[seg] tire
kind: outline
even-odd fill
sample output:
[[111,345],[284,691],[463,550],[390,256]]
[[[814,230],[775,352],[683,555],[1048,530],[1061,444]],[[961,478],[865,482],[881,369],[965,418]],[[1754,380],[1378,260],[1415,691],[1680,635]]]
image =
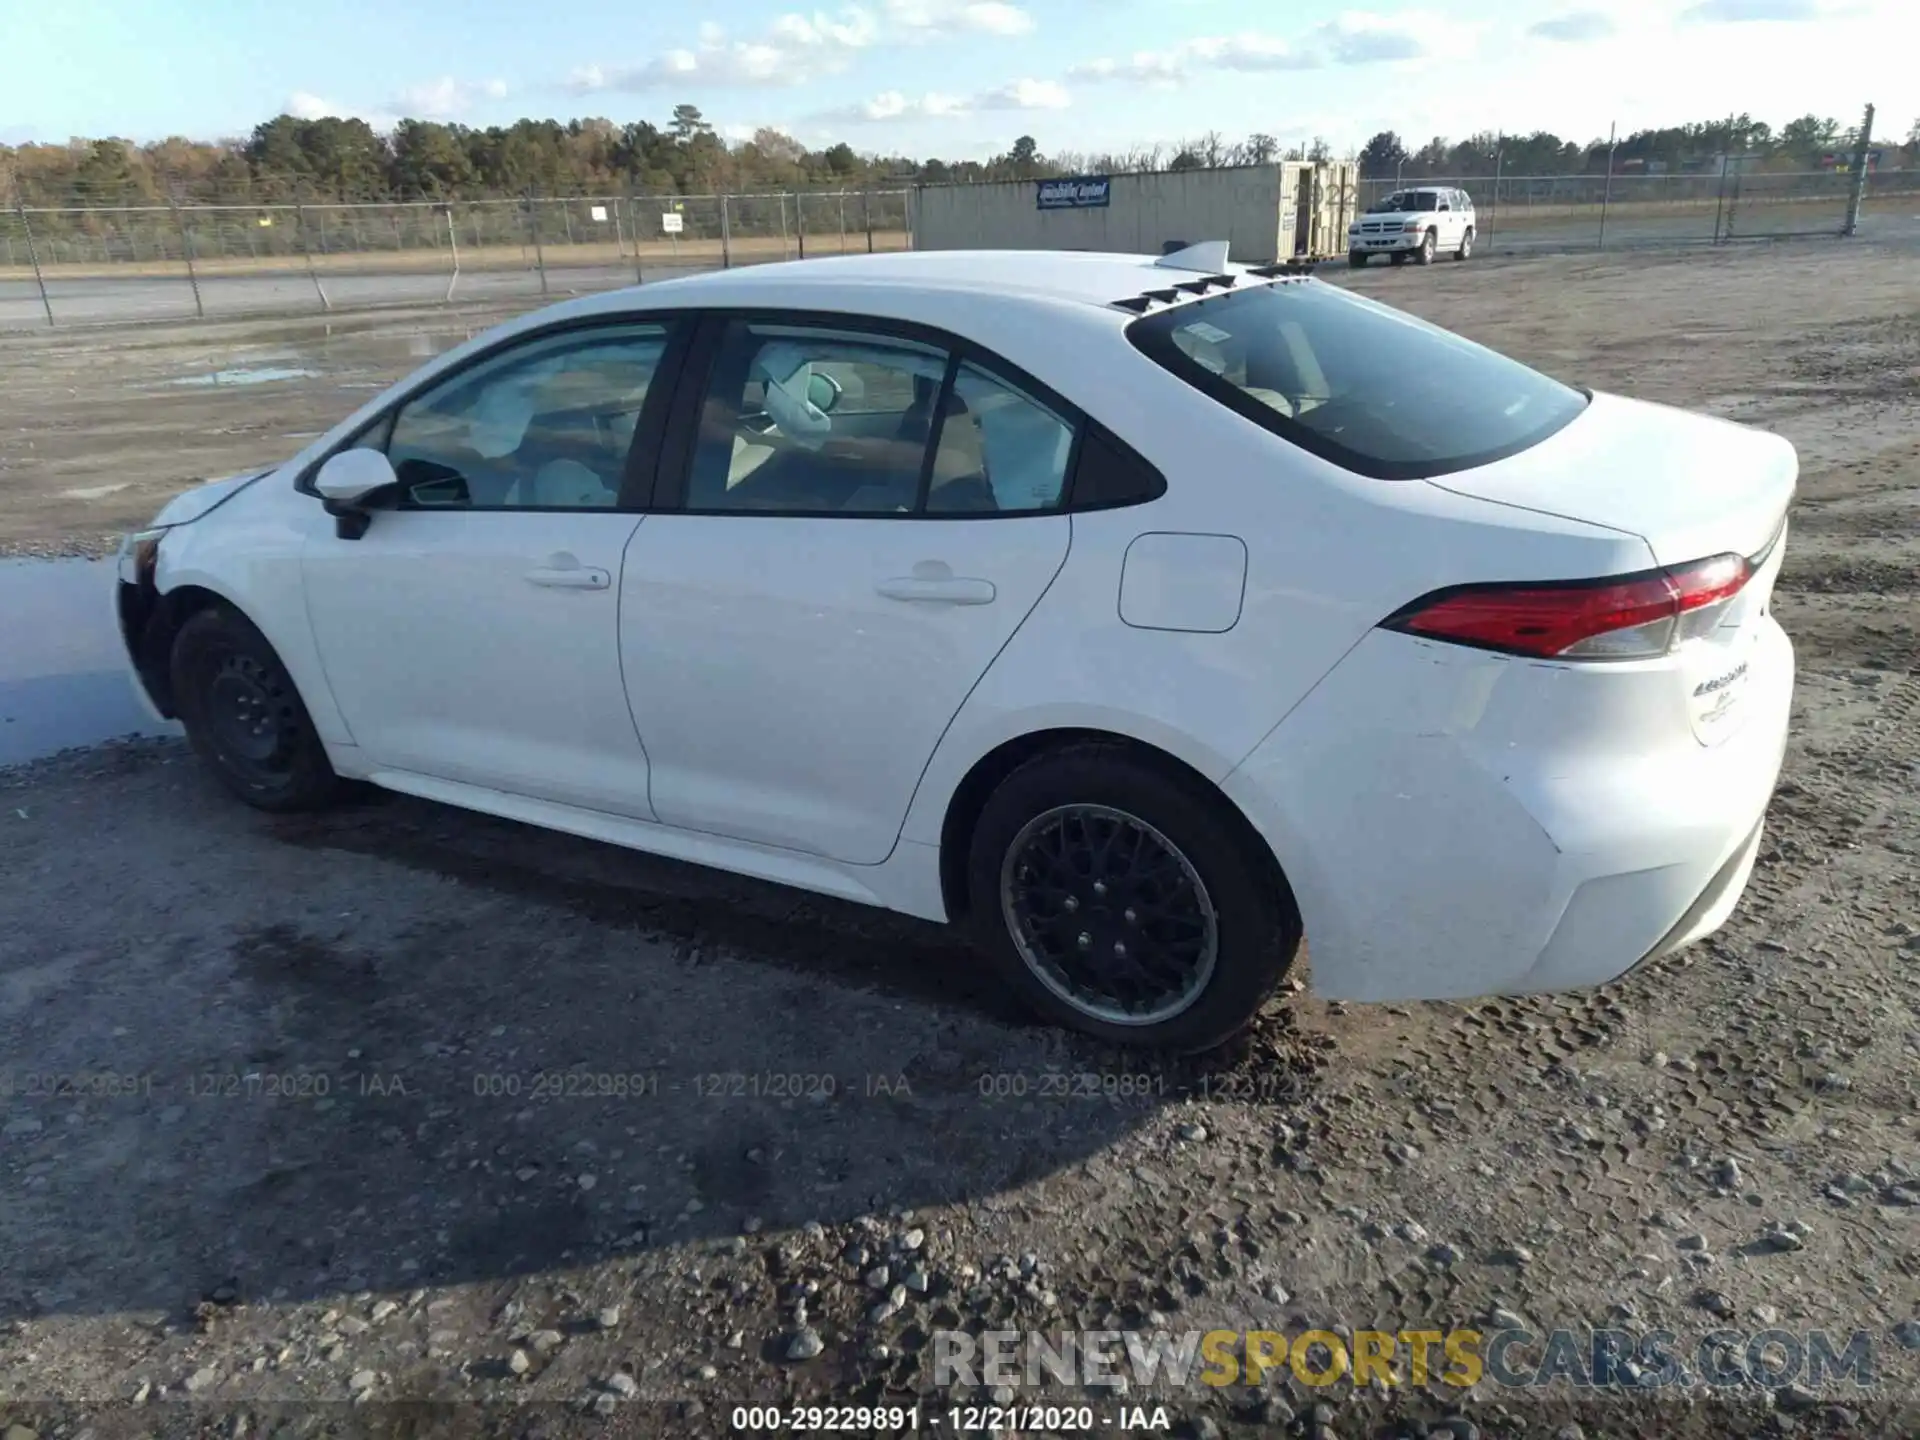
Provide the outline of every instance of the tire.
[[1463,233],[1460,243],[1454,254],[1454,259],[1458,262],[1465,262],[1471,257],[1475,234],[1473,227],[1469,226]]
[[[967,862],[969,913],[978,943],[1016,994],[1040,1017],[1111,1043],[1189,1053],[1211,1049],[1245,1027],[1295,960],[1302,930],[1292,895],[1254,848],[1261,841],[1220,796],[1139,758],[1122,744],[1093,743],[1043,754],[1011,773],[990,796],[973,831]],[[1114,990],[1075,999],[1075,971],[1087,979],[1096,955],[1119,975]],[[1107,877],[1118,889],[1095,882],[1091,855],[1103,842],[1114,857]],[[1155,955],[1165,963],[1165,982],[1128,968]],[[1125,939],[1136,935],[1135,955],[1123,959]],[[1063,896],[1056,905],[1035,899],[1048,891]],[[1131,1005],[1121,998],[1129,986],[1136,987]]]
[[1368,257],[1365,252],[1355,251],[1349,251],[1349,263],[1352,268],[1361,268],[1366,265]]
[[1403,250],[1389,251],[1391,265],[1395,267],[1404,265],[1410,253]]
[[1432,264],[1435,257],[1437,241],[1436,232],[1430,228],[1423,234],[1420,246],[1415,252],[1415,263],[1424,266]]
[[176,710],[194,750],[220,781],[240,799],[266,812],[285,813],[320,808],[338,797],[342,789],[294,683],[263,634],[237,611],[220,604],[192,614],[179,630],[171,651],[171,681]]

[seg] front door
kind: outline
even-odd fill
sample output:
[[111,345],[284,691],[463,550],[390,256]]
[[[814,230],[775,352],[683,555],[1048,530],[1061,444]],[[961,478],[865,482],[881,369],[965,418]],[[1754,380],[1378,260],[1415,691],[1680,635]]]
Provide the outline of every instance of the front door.
[[678,512],[652,514],[629,542],[622,582],[622,649],[632,704],[650,755],[652,804],[661,822],[856,863],[881,863],[892,850],[920,776],[952,717],[1057,574],[1067,554],[1071,521],[1060,511],[1075,428],[1064,412],[980,364],[962,363],[939,345],[849,323],[789,324],[733,320],[719,345]]
[[636,451],[656,447],[669,385],[652,383],[668,347],[665,326],[628,323],[538,336],[439,382],[408,402],[369,441],[385,448],[402,482],[396,506],[377,511],[361,539],[342,539],[319,508],[302,560],[309,614],[329,685],[355,742],[376,768],[410,772],[638,818],[650,818],[647,764],[621,679],[618,632],[622,556],[640,520],[628,474]]

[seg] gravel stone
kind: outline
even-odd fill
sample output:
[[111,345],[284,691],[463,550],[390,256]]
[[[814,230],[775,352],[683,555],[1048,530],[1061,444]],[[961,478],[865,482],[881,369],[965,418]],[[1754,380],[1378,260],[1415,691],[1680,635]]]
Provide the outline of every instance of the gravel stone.
[[790,1338],[785,1350],[788,1360],[805,1362],[821,1354],[825,1347],[824,1342],[816,1330],[809,1326],[805,1326],[796,1331]]

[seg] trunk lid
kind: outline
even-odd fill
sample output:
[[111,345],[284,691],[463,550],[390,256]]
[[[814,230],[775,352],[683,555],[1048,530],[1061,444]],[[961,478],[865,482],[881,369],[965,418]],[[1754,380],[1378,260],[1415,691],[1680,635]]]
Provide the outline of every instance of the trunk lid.
[[1580,417],[1535,447],[1493,464],[1427,481],[1455,493],[1612,528],[1644,538],[1659,565],[1672,566],[1726,552],[1752,557],[1764,551],[1779,531],[1796,488],[1798,463],[1793,445],[1777,435],[1651,403],[1596,392]]

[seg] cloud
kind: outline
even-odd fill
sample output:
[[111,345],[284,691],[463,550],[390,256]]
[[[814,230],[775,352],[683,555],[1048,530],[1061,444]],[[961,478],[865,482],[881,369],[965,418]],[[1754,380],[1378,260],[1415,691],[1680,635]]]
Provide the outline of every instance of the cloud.
[[296,91],[289,96],[284,107],[284,113],[303,120],[312,120],[330,117],[348,118],[356,114],[353,108],[308,92]]
[[1059,110],[1067,108],[1071,104],[1070,96],[1062,85],[1051,80],[1019,79],[981,94],[974,99],[974,108],[982,110],[1009,111]]
[[1771,21],[1800,22],[1821,19],[1830,11],[1816,0],[1705,0],[1682,11],[1681,19],[1685,22],[1702,23],[1733,23]]
[[1610,16],[1598,11],[1582,10],[1540,21],[1530,26],[1527,32],[1531,36],[1552,41],[1574,43],[1597,40],[1613,35],[1617,28]]
[[1068,77],[1090,81],[1127,81],[1161,87],[1181,84],[1197,69],[1220,69],[1250,72],[1264,72],[1312,68],[1321,63],[1316,55],[1295,50],[1281,39],[1257,32],[1243,32],[1231,36],[1194,38],[1160,50],[1138,52],[1123,60],[1100,58],[1070,67]]
[[1316,40],[1336,64],[1359,65],[1420,59],[1440,53],[1445,49],[1445,22],[1435,25],[1433,18],[1410,14],[1383,16],[1366,12],[1348,12],[1319,27],[1315,33]]
[[1164,88],[1184,84],[1199,71],[1279,72],[1309,69],[1328,64],[1353,66],[1456,55],[1471,47],[1473,28],[1446,17],[1426,12],[1405,12],[1390,16],[1350,11],[1311,29],[1298,46],[1274,35],[1249,30],[1228,36],[1199,37],[1122,59],[1098,58],[1069,67],[1069,78],[1090,82],[1119,81]]
[[1032,16],[1019,6],[1002,0],[884,0],[885,17],[890,26],[908,36],[924,38],[963,33],[1015,36],[1027,34],[1036,27]]
[[896,90],[883,92],[866,101],[823,111],[812,117],[817,121],[835,123],[870,123],[963,117],[985,112],[1053,111],[1067,108],[1072,100],[1067,90],[1055,80],[1020,79],[968,97],[930,93],[915,97]]
[[367,107],[350,105],[312,92],[294,91],[283,105],[284,113],[306,120],[326,118],[360,119],[377,131],[390,131],[404,118],[446,122],[466,113],[479,101],[504,99],[512,90],[505,81],[496,79],[468,82],[446,76],[406,88],[383,104]]
[[851,6],[834,17],[793,13],[779,16],[757,40],[732,40],[723,28],[710,22],[701,26],[697,48],[667,50],[635,66],[607,68],[596,64],[575,69],[565,87],[576,95],[605,90],[637,92],[693,83],[721,86],[766,87],[796,84],[843,69],[857,53],[875,43],[877,31],[871,14]]
[[498,79],[479,82],[463,82],[448,75],[436,80],[409,87],[401,91],[386,108],[408,117],[432,120],[449,120],[467,112],[479,101],[504,99],[509,92],[508,84]]
[[844,70],[858,54],[880,44],[916,43],[965,34],[1016,36],[1031,32],[1035,23],[1026,10],[1005,0],[882,0],[882,14],[852,4],[832,14],[791,12],[779,16],[752,39],[736,39],[717,23],[703,23],[695,47],[667,49],[635,65],[614,68],[591,63],[572,72],[564,86],[576,95],[600,91],[638,92],[693,84],[746,87],[773,87],[799,84]]

